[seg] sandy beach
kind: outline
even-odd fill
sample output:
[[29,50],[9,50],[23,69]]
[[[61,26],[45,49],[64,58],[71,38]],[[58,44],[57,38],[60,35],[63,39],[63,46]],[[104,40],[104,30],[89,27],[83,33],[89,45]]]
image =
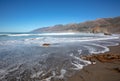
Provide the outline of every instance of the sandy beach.
[[86,59],[93,61],[94,61],[95,64],[92,64],[85,67],[81,70],[79,71],[73,76],[68,79],[68,81],[120,81],[120,44],[119,46],[115,46],[109,47],[110,49],[110,51],[102,54],[87,56],[85,56],[85,60]]

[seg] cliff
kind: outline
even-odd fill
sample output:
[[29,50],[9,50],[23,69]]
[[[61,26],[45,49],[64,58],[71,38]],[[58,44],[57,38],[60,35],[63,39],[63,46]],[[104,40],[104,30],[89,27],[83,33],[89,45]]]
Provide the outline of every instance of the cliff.
[[31,32],[85,32],[100,33],[120,33],[120,17],[115,17],[113,18],[100,18],[92,21],[88,21],[81,23],[76,23],[63,25],[61,24],[49,27],[45,27],[36,29]]

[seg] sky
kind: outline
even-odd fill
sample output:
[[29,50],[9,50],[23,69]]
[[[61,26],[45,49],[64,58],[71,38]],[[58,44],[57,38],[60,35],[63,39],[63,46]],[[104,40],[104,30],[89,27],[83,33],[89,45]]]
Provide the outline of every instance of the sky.
[[63,24],[74,23],[78,23],[90,20],[94,20],[97,18],[102,18],[115,17],[120,16],[120,0],[0,0],[0,32],[28,32],[35,29],[49,26],[53,26],[57,24]]

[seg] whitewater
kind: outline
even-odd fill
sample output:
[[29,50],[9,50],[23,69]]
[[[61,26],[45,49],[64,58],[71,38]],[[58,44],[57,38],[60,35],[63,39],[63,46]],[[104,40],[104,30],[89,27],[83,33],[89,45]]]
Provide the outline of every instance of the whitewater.
[[[39,81],[37,80],[44,81],[52,81],[53,78],[54,80],[61,79],[65,79],[73,75],[78,71],[92,62],[81,59],[80,56],[85,55],[96,54],[103,53],[109,51],[108,45],[109,46],[114,46],[119,45],[120,39],[120,35],[118,34],[109,35],[105,35],[101,33],[97,34],[89,33],[0,33],[0,80],[3,81]],[[43,46],[44,43],[51,44],[47,47]]]

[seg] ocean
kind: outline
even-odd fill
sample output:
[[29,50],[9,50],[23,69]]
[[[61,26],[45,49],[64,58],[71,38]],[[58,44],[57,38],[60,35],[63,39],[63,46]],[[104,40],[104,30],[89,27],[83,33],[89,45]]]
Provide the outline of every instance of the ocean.
[[[120,35],[118,34],[109,35],[105,35],[101,33],[97,34],[89,33],[13,33],[15,32],[11,33],[7,32],[9,33],[0,33],[0,81],[53,81],[52,79],[56,80],[59,79],[65,79],[73,75],[78,71],[92,62],[81,59],[80,56],[85,55],[96,54],[103,53],[109,51],[108,45],[109,46],[114,46],[119,45],[120,39]],[[43,44],[51,44],[48,46],[43,46]]]

